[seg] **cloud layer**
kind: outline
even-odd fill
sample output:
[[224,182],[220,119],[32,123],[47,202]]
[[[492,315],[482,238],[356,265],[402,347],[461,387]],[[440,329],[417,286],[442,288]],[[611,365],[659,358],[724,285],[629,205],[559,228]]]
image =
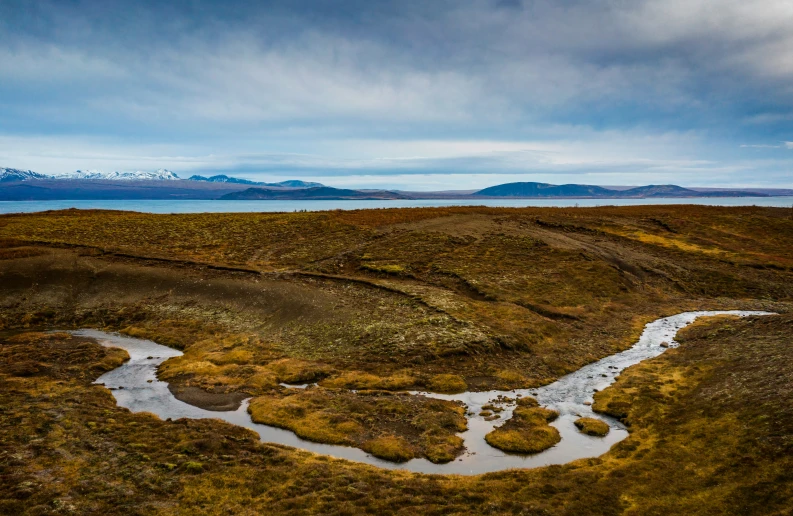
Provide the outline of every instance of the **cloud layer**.
[[[0,111],[0,164],[57,173],[80,167],[133,168],[168,166],[177,171],[210,170],[236,171],[249,177],[334,176],[340,182],[409,187],[411,182],[442,183],[444,174],[454,175],[454,185],[483,186],[507,177],[529,180],[589,175],[588,182],[791,185],[793,114],[793,5],[788,1],[639,0],[634,2],[534,1],[324,1],[210,2],[205,0],[168,2],[120,1],[28,2],[13,0],[0,4]],[[430,181],[414,179],[418,173],[438,176]]]

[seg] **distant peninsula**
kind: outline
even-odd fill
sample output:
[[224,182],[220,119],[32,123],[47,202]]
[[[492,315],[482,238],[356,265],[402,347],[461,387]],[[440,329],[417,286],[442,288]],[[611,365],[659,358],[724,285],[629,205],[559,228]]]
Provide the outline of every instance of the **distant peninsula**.
[[473,196],[494,197],[540,198],[654,198],[719,197],[767,197],[767,194],[740,190],[701,191],[685,188],[675,185],[651,185],[619,190],[590,185],[573,184],[557,185],[534,182],[515,182],[489,187],[475,192]]
[[380,190],[360,190],[340,189],[323,186],[291,190],[277,190],[261,188],[249,188],[243,191],[229,193],[222,196],[220,200],[348,200],[375,200],[398,199],[411,199],[411,197],[390,191]]

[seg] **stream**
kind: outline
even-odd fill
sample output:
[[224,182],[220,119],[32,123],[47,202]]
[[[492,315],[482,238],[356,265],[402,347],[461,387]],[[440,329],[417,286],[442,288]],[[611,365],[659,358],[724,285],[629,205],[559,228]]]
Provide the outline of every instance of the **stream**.
[[[164,419],[194,418],[214,418],[251,429],[259,434],[261,441],[281,444],[333,457],[369,464],[388,469],[401,469],[423,473],[472,475],[515,468],[529,468],[566,463],[579,459],[600,456],[629,435],[624,426],[615,419],[592,412],[593,393],[611,385],[623,369],[659,355],[666,349],[677,345],[674,338],[678,331],[699,317],[719,315],[753,316],[772,314],[760,311],[699,311],[683,313],[659,319],[646,325],[638,342],[629,349],[594,362],[543,387],[508,391],[468,392],[450,395],[414,391],[410,393],[439,399],[461,401],[468,407],[468,430],[459,434],[465,441],[466,453],[447,464],[435,464],[425,459],[415,459],[399,464],[377,458],[357,448],[306,441],[287,430],[254,423],[247,412],[248,399],[235,411],[221,412],[205,410],[178,400],[171,393],[166,382],[156,379],[157,367],[167,359],[183,355],[180,351],[150,341],[89,329],[73,331],[74,335],[93,338],[105,346],[125,349],[131,358],[121,366],[102,375],[95,383],[104,385],[111,390],[119,405],[135,412],[151,412]],[[533,396],[543,406],[557,410],[560,415],[551,425],[557,428],[562,438],[557,445],[537,454],[525,455],[507,453],[490,446],[484,440],[485,435],[511,417],[517,396]],[[579,432],[572,422],[583,416],[604,420],[611,428],[606,437],[592,437]],[[499,419],[487,421],[479,414],[485,404],[492,404],[502,409]]]

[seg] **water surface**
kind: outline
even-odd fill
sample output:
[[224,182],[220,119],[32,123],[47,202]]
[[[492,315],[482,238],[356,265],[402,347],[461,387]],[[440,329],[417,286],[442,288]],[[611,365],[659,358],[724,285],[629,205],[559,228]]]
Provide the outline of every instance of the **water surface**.
[[256,201],[204,200],[59,200],[37,201],[0,201],[0,213],[23,213],[74,208],[83,209],[101,209],[134,211],[150,213],[260,212],[279,212],[368,209],[381,208],[471,206],[506,207],[576,207],[693,204],[697,205],[787,207],[793,206],[793,197],[755,197],[729,198],[668,198],[640,199],[481,199],[401,200],[260,200]]

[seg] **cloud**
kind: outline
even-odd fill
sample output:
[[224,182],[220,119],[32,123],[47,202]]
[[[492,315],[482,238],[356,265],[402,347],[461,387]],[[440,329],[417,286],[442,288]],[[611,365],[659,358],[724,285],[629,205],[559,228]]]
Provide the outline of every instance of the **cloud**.
[[656,174],[658,179],[735,162],[751,181],[758,175],[746,167],[746,156],[775,158],[760,167],[769,178],[790,167],[777,159],[775,145],[742,143],[783,141],[793,130],[793,4],[787,1],[638,0],[634,2],[439,0],[435,2],[345,0],[331,3],[308,0],[252,2],[81,0],[70,2],[3,2],[0,6],[0,110],[0,136],[24,140],[26,145],[0,147],[0,159],[51,169],[88,168],[88,162],[135,169],[160,160],[162,166],[271,173],[279,168],[297,173],[403,176],[465,172],[472,175],[525,173],[570,174],[612,170],[617,174]]

